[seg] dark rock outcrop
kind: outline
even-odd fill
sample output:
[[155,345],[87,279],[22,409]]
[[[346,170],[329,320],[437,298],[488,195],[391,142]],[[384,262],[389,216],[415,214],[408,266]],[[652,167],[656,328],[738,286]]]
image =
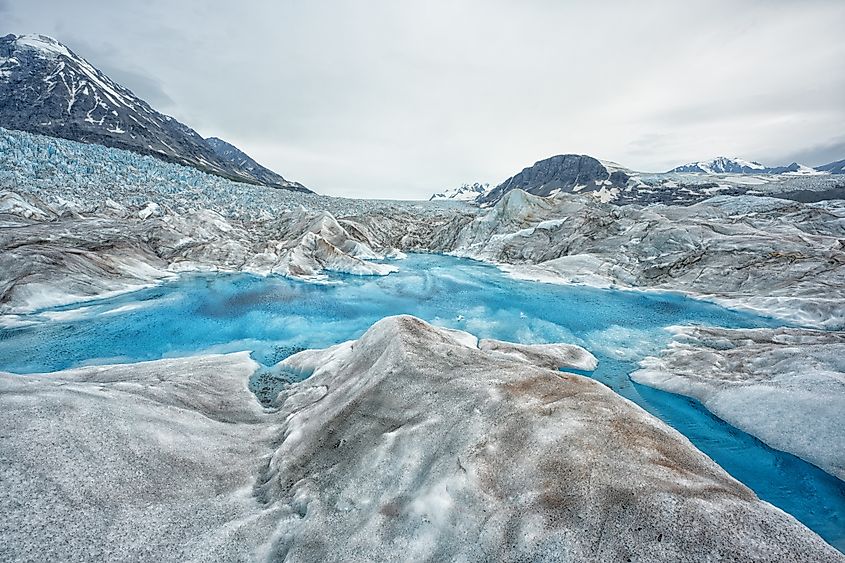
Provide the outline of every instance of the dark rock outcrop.
[[557,191],[565,192],[596,191],[603,188],[620,188],[625,186],[629,178],[627,174],[621,170],[611,171],[599,160],[586,155],[566,154],[551,157],[537,162],[499,185],[478,201],[482,203],[495,203],[510,191],[517,188],[533,195],[542,196],[551,195]]

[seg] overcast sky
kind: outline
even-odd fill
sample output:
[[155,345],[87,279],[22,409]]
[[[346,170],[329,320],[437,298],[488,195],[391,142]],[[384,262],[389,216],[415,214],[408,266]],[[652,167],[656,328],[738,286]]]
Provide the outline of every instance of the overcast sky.
[[281,174],[324,194],[415,199],[466,182],[499,182],[541,158],[568,152],[594,155],[638,170],[655,171],[719,155],[740,156],[767,164],[783,164],[796,160],[814,166],[845,157],[845,1],[732,0],[728,1],[442,1],[200,1],[0,0],[0,33],[41,33],[53,36],[156,107],[206,135],[222,137]]

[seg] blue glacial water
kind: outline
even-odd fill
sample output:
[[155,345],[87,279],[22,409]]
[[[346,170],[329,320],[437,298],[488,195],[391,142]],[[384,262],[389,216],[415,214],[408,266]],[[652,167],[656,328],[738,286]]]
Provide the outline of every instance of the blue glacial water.
[[708,413],[697,401],[632,383],[628,376],[640,358],[659,351],[670,337],[663,327],[678,324],[710,324],[728,327],[775,326],[778,322],[672,294],[653,294],[543,284],[513,280],[494,267],[477,262],[438,255],[413,255],[398,264],[402,271],[386,277],[334,276],[335,285],[316,285],[278,277],[264,278],[242,274],[190,275],[164,285],[105,300],[55,308],[29,315],[30,326],[0,329],[0,370],[22,373],[51,371],[91,363],[129,362],[209,352],[251,350],[256,361],[269,366],[301,349],[324,347],[360,336],[371,324],[387,315],[408,313],[439,325],[465,330],[478,336],[526,343],[565,342],[580,344],[593,352],[601,363],[591,375],[680,431],[709,456],[765,500],[789,512],[840,550],[845,550],[845,483],[794,456],[775,450]]

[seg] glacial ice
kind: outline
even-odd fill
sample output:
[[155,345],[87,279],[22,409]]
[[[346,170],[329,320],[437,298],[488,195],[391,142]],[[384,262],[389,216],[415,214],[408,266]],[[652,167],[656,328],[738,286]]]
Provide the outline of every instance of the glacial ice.
[[640,558],[652,561],[692,561],[707,557],[752,561],[843,561],[844,557],[791,517],[754,496],[675,431],[593,380],[537,367],[516,357],[473,349],[452,334],[408,316],[383,319],[358,340],[320,351],[305,351],[282,362],[287,368],[314,373],[282,393],[280,411],[262,409],[246,390],[245,381],[256,365],[243,353],[86,368],[26,377],[0,373],[0,428],[0,448],[4,453],[0,554],[4,559],[209,561],[266,560],[531,559],[535,560]]
[[[536,367],[517,357],[474,349],[414,317],[390,317],[378,322],[356,342],[294,355],[281,363],[288,369],[312,372],[310,378],[290,388],[294,404],[282,403],[284,438],[273,456],[260,493],[290,505],[295,516],[280,523],[273,552],[294,560],[339,559],[558,559],[641,557],[653,561],[695,559],[705,553],[751,560],[773,557],[801,560],[816,549],[798,551],[782,513],[758,502],[676,433],[592,380]],[[774,518],[785,542],[778,547],[753,538],[761,524]],[[624,532],[608,535],[594,528],[598,523]],[[591,480],[564,478],[589,473]],[[719,541],[706,539],[718,528]]]
[[[845,228],[845,203],[833,201],[812,204],[755,196],[717,196],[689,207],[657,205],[620,207],[598,203],[594,197],[564,194],[545,199],[514,189],[488,211],[435,203],[380,202],[323,197],[238,184],[122,151],[7,131],[0,135],[0,186],[16,199],[6,219],[26,226],[16,233],[52,238],[51,253],[87,244],[94,222],[107,221],[115,243],[106,253],[127,253],[163,270],[237,270],[321,278],[326,270],[383,275],[394,269],[372,261],[410,251],[444,252],[509,265],[525,273],[578,283],[679,291],[812,327],[834,329],[845,326],[845,288],[837,281],[845,277],[842,238]],[[92,264],[50,256],[51,276],[61,281],[79,276],[113,280],[112,285],[139,283]],[[4,309],[9,312],[25,306],[14,294],[19,279],[2,279]],[[163,213],[138,224],[127,214],[147,210],[153,202]],[[201,230],[204,223],[219,223],[208,214],[215,213],[231,228]],[[20,247],[28,253],[38,255],[41,249]],[[64,237],[60,226],[69,229],[73,237]],[[70,267],[83,268],[76,274],[67,274]]]
[[[3,326],[26,330],[33,316],[20,313],[114,294],[172,280],[183,272],[210,271],[274,274],[327,282],[333,272],[367,275],[396,275],[396,265],[384,263],[384,259],[401,257],[405,251],[447,253],[499,264],[515,276],[604,287],[673,291],[776,317],[780,322],[833,331],[845,328],[845,203],[839,200],[808,204],[765,197],[718,197],[687,207],[659,205],[620,207],[599,202],[591,195],[558,194],[544,199],[514,189],[491,209],[475,209],[464,205],[354,200],[296,193],[239,184],[123,151],[0,130],[0,310]],[[705,407],[774,446],[794,452],[841,477],[841,460],[806,444],[788,423],[788,415],[816,426],[820,436],[836,437],[836,400],[819,399],[842,374],[842,366],[825,358],[824,377],[795,378],[804,347],[761,340],[750,348],[762,366],[773,365],[766,384],[728,385],[708,371],[711,381],[688,388],[689,376],[651,381],[655,385],[676,385],[680,393],[703,393]],[[311,523],[359,510],[373,518],[370,528],[340,527],[352,543],[361,542],[365,531],[384,530],[378,518],[424,518],[390,529],[397,539],[392,549],[431,549],[431,544],[408,545],[409,530],[417,530],[420,521],[441,533],[431,507],[438,507],[438,514],[453,514],[451,491],[477,492],[464,473],[444,471],[422,481],[413,498],[388,505],[387,514],[373,511],[375,505],[360,505],[354,496],[338,496],[340,489],[319,489],[335,482],[314,480],[315,489],[302,486],[282,504],[283,520],[264,512],[245,516],[264,538],[274,538],[252,553],[266,555],[290,548],[290,554],[325,548]],[[360,342],[336,349],[331,362],[319,352],[310,352],[312,377],[330,377],[331,366],[345,365],[359,376],[356,389],[366,403],[367,377],[396,376],[399,383],[410,371],[459,367],[486,385],[478,370],[518,364],[520,373],[529,373],[526,357],[549,367],[561,362],[556,355],[510,346],[510,355],[483,351],[484,339],[474,348],[474,336],[462,333],[460,350],[454,351],[455,333],[396,327],[395,338],[373,339],[384,343],[385,351],[371,367],[358,349]],[[738,485],[725,475],[731,493],[705,502],[719,506],[725,519],[740,518],[742,525],[728,527],[717,521],[698,522],[708,516],[691,500],[662,503],[663,495],[681,493],[659,489],[656,497],[634,498],[636,511],[649,524],[642,529],[655,531],[667,523],[693,522],[703,530],[717,530],[724,554],[742,543],[753,552],[744,558],[766,559],[765,550],[781,541],[791,544],[785,553],[797,553],[794,546],[821,551],[818,559],[837,558],[807,539],[793,539],[809,533],[785,515],[736,492]],[[116,369],[126,377],[152,377],[148,390],[155,388],[159,370],[198,374],[219,360],[194,358],[183,363],[137,364],[123,368],[80,368],[84,377]],[[578,537],[561,537],[538,521],[522,531],[537,542],[512,548],[528,553],[547,553],[537,545],[575,546],[576,553],[589,553],[583,545],[599,525],[587,523]],[[150,433],[121,439],[131,446],[135,440],[161,439],[162,443],[173,442],[164,429],[164,414],[142,411],[150,405],[128,405],[125,394],[103,399],[116,401],[114,409],[143,409],[128,414],[127,422],[150,428]],[[304,410],[345,400],[330,386],[321,387],[295,384],[300,399],[280,397],[289,409]],[[87,383],[74,390],[54,384],[47,374],[31,380],[33,393],[46,393],[42,384],[72,405],[98,395]],[[488,317],[469,310],[456,312],[463,329],[483,336],[503,324],[504,318]],[[449,363],[435,353],[431,365],[401,364],[394,355],[422,363],[417,353],[407,356],[402,341],[427,346],[437,340],[437,350],[448,350]],[[712,545],[705,536],[692,537],[694,530],[676,531],[677,542],[663,548],[679,550],[674,557]],[[622,557],[627,549],[651,549],[643,537],[623,547],[624,539],[604,537],[593,541],[598,554],[603,547]],[[566,336],[563,330],[536,320],[518,332],[516,340],[535,343],[539,333]],[[154,527],[138,529],[132,546],[149,545],[153,552],[170,540]],[[507,536],[508,526],[495,519],[473,549],[485,550]],[[692,482],[681,481],[689,492],[703,473],[711,480],[718,469],[705,459],[693,472]],[[189,553],[208,538],[199,534],[193,543],[171,530],[180,554]],[[777,404],[785,414],[779,423],[764,421],[760,412],[761,404]],[[758,378],[760,373],[732,358],[725,373]],[[535,404],[526,398],[516,413],[539,428],[546,428],[528,414]],[[629,361],[633,356],[598,337],[605,343],[604,354]],[[377,434],[364,424],[363,434],[349,434],[370,441],[396,439]],[[232,544],[210,542],[208,549],[224,560]],[[192,464],[155,448],[151,452],[194,471]],[[671,452],[692,456],[690,446],[677,436]],[[658,360],[682,372],[670,347]],[[229,537],[253,537],[235,523],[227,526]],[[624,514],[601,512],[601,502],[596,513],[624,526]],[[250,502],[246,480],[240,480],[236,494]],[[284,475],[277,470],[287,461],[275,458],[267,474]],[[529,494],[507,510],[534,506]],[[332,459],[333,452],[324,452],[309,445],[316,459]],[[579,448],[595,449],[592,442],[569,443],[575,456]],[[354,458],[361,465],[347,468],[360,475],[370,458]],[[505,441],[525,431],[506,425]],[[613,493],[610,482],[589,495]],[[63,431],[73,434],[92,430],[68,425]],[[416,399],[424,403],[440,391],[431,390]],[[160,507],[152,512],[164,519],[171,507]],[[255,447],[269,453],[271,439]],[[149,391],[166,402],[168,392]],[[650,479],[652,467],[634,479]],[[640,412],[643,423],[660,424]],[[350,480],[343,491],[354,491],[357,484]],[[510,494],[518,490],[512,483],[503,488]],[[297,430],[280,418],[274,423]],[[302,515],[314,497],[320,501]],[[459,418],[472,430],[473,419]],[[810,410],[814,402],[830,408]],[[3,440],[23,439],[16,435],[4,435]],[[232,515],[239,511],[228,506],[223,511]],[[272,520],[273,534],[262,524]],[[646,463],[635,455],[630,464]],[[566,440],[593,439],[591,434]],[[95,468],[74,457],[81,467]],[[203,477],[196,484],[209,490]],[[4,393],[0,401],[17,400]],[[420,292],[421,288],[409,286],[407,292]],[[18,423],[7,415],[5,425]],[[225,495],[213,502],[229,503]],[[49,451],[59,460],[66,454]],[[71,537],[68,546],[82,545]],[[44,529],[43,523],[33,522],[35,529]],[[612,401],[609,391],[600,401]],[[416,421],[402,423],[412,430]],[[436,458],[437,471],[445,461]],[[90,437],[74,437],[80,444]],[[106,533],[101,526],[90,533]],[[399,451],[387,447],[384,455]],[[764,531],[770,520],[777,525]],[[340,433],[339,425],[328,429]],[[242,447],[253,447],[248,439]]]
[[[835,546],[845,545],[840,532],[845,521],[845,496],[841,481],[792,456],[771,449],[682,398],[632,383],[627,376],[644,356],[658,354],[668,339],[661,327],[685,323],[741,327],[774,326],[774,321],[731,311],[677,295],[593,289],[569,285],[543,286],[511,279],[490,265],[444,256],[412,254],[399,271],[386,277],[335,276],[332,285],[317,285],[279,277],[263,278],[240,274],[186,275],[161,286],[79,307],[64,307],[26,316],[33,324],[5,332],[0,339],[0,369],[22,373],[50,371],[90,363],[130,362],[172,356],[252,350],[252,357],[268,366],[304,348],[321,348],[357,338],[382,316],[409,313],[460,332],[449,334],[475,349],[478,337],[516,343],[569,342],[586,348],[600,360],[598,366],[579,365],[577,373],[586,372],[685,434],[696,446],[767,501],[789,512]],[[279,390],[287,383],[312,375],[315,366],[303,371],[260,369],[250,384],[264,404],[275,404]]]
[[273,513],[261,511],[250,491],[262,457],[269,451],[275,432],[244,383],[256,366],[246,353],[224,356],[207,356],[114,366],[100,366],[28,377],[0,373],[0,449],[3,453],[0,531],[0,559],[5,561],[202,560],[234,560],[246,551],[240,544],[258,545],[272,529]]
[[793,453],[845,481],[845,359],[845,333],[784,328],[770,329],[733,329],[688,326],[673,327],[674,339],[660,355],[646,358],[640,362],[641,369],[630,375],[637,382],[695,398],[716,415],[775,448]]
[[486,351],[499,353],[515,357],[533,365],[550,369],[564,369],[568,368],[586,371],[592,371],[598,366],[598,360],[586,350],[579,346],[568,344],[523,344],[513,343],[492,339],[482,339],[478,344],[479,349]]

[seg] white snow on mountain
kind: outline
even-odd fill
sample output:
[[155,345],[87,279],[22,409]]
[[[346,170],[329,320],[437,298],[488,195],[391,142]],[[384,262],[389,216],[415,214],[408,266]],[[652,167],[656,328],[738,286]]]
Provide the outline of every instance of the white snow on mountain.
[[797,170],[793,170],[783,173],[789,175],[822,175],[827,173],[805,165],[797,164]]
[[0,38],[0,127],[130,150],[193,167],[234,180],[300,191],[307,191],[302,185],[289,181],[249,160],[247,165],[220,153],[194,130],[172,118],[159,112],[129,90],[114,81],[83,58],[53,38],[41,35],[7,35]]
[[765,171],[765,166],[759,163],[750,161],[736,157],[731,158],[727,157],[717,157],[710,160],[691,163],[674,168],[670,172],[695,172],[708,174],[761,172]]
[[718,157],[711,160],[691,163],[674,168],[668,173],[688,173],[714,175],[727,174],[755,174],[801,176],[825,174],[825,172],[794,162],[784,166],[765,166],[759,163],[736,157],[731,158],[723,157]]
[[68,57],[73,56],[67,48],[56,40],[47,36],[35,34],[25,34],[18,37],[17,42],[18,46],[25,46],[39,51],[49,56],[57,56],[62,55]]
[[448,189],[432,195],[428,201],[447,200],[451,200],[472,202],[489,192],[491,188],[489,184],[473,183],[475,184],[464,184],[456,188]]

